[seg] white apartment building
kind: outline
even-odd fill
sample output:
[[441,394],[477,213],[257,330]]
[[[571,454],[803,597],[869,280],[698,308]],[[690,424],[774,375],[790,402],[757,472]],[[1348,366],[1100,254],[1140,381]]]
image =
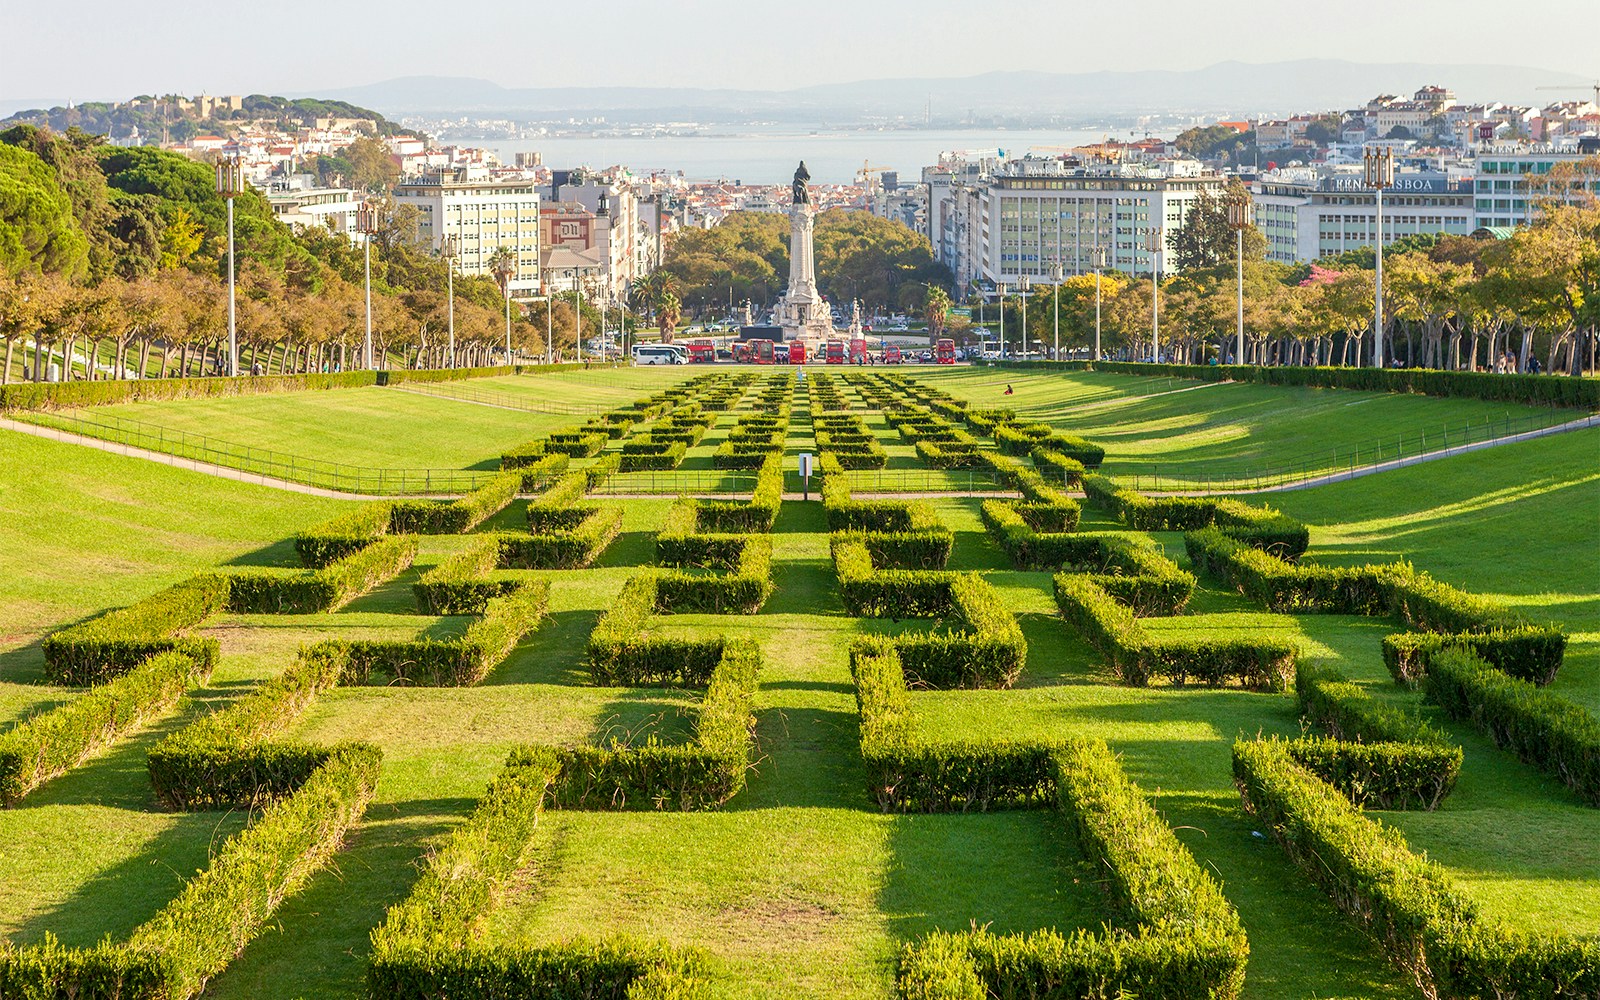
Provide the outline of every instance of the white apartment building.
[[[1262,174],[1252,185],[1256,224],[1267,240],[1267,259],[1284,263],[1302,263],[1377,243],[1376,198],[1364,185],[1359,168],[1331,171],[1312,168],[1290,168]],[[1436,171],[1398,170],[1395,186],[1384,193],[1383,238],[1386,245],[1404,236],[1435,233],[1466,236],[1476,228],[1470,172],[1459,169]]]
[[274,177],[265,181],[263,191],[276,219],[298,230],[311,226],[322,226],[334,232],[354,237],[357,213],[364,196],[359,192],[349,188],[319,187],[312,175],[297,174],[286,177]]
[[[1533,220],[1539,200],[1550,195],[1537,186],[1537,177],[1548,173],[1559,163],[1600,164],[1600,139],[1588,138],[1557,145],[1517,143],[1486,144],[1478,148],[1474,189],[1474,211],[1476,228],[1502,228],[1526,225]],[[1600,196],[1600,165],[1588,173],[1585,183],[1594,195]]]
[[969,180],[949,180],[930,186],[929,235],[940,260],[951,268],[960,289],[979,284],[1016,286],[1025,276],[1037,283],[1049,282],[1058,262],[1066,276],[1094,270],[1094,247],[1105,247],[1105,267],[1132,273],[1149,273],[1153,256],[1145,247],[1152,229],[1171,235],[1181,227],[1188,207],[1205,190],[1221,193],[1225,179],[1192,161],[1170,160],[1152,164],[1112,164],[1085,168],[1059,159],[1023,159],[1007,161],[998,171]]
[[658,263],[656,242],[641,214],[638,187],[619,171],[595,172],[572,170],[551,170],[551,184],[541,189],[548,201],[575,203],[594,215],[594,226],[604,227],[605,233],[595,232],[587,242],[589,247],[601,250],[602,281],[615,301],[623,297],[634,283],[650,273]]
[[493,276],[488,262],[500,246],[514,249],[518,268],[508,284],[513,298],[527,298],[540,293],[540,197],[532,180],[493,180],[485,169],[451,168],[407,179],[397,185],[394,192],[397,204],[414,206],[419,212],[418,238],[437,251],[449,236],[456,237],[458,274]]

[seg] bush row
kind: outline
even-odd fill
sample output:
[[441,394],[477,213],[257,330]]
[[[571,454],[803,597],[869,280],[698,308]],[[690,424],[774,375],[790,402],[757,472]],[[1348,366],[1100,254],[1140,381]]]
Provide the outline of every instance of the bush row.
[[378,779],[381,757],[376,748],[351,746],[337,750],[292,797],[268,807],[251,825],[222,844],[207,867],[188,881],[178,895],[120,945],[107,941],[90,948],[64,948],[52,938],[33,948],[0,943],[0,996],[11,998],[102,998],[106,1000],[188,1000],[199,995],[209,980],[224,969],[265,928],[280,905],[326,866],[363,814]]
[[1143,686],[1158,678],[1177,684],[1196,683],[1218,685],[1235,682],[1250,690],[1285,691],[1299,652],[1293,642],[1269,638],[1212,638],[1196,635],[1152,640],[1137,622],[1132,609],[1114,599],[1100,583],[1084,575],[1060,573],[1054,577],[1055,598],[1065,620],[1107,659],[1115,674],[1126,683]]
[[330,374],[316,373],[300,375],[104,380],[55,383],[19,383],[0,386],[0,411],[61,409],[125,403],[196,398],[209,398],[368,386],[375,384],[375,372],[361,371]]
[[687,639],[658,637],[647,634],[647,628],[657,609],[657,575],[646,573],[629,578],[616,598],[591,631],[587,648],[590,673],[595,684],[606,686],[670,685],[688,687],[705,687],[722,654],[724,640],[720,637]]
[[1071,740],[1051,757],[1058,805],[1090,865],[1099,873],[1115,928],[1096,935],[1082,929],[1067,938],[1053,930],[1000,936],[981,928],[964,933],[937,932],[902,948],[897,974],[897,996],[908,999],[987,1000],[996,997],[1138,997],[1142,1000],[1232,1000],[1242,989],[1249,946],[1239,918],[1214,879],[1203,870],[1124,772],[1104,742]]
[[1286,561],[1297,561],[1309,545],[1309,532],[1305,525],[1269,508],[1252,506],[1231,498],[1193,497],[1150,498],[1131,489],[1120,487],[1104,476],[1088,475],[1081,480],[1087,500],[1093,506],[1106,511],[1132,530],[1157,531],[1190,531],[1212,527],[1255,547],[1268,551]]
[[227,609],[229,590],[227,577],[217,574],[200,574],[162,590],[132,605],[108,612],[97,618],[55,632],[42,640],[46,678],[52,683],[71,686],[86,686],[101,683],[127,672],[157,654],[176,650],[195,661],[197,669],[209,671],[220,653],[215,639],[185,636],[178,634]]
[[295,540],[295,550],[303,565],[312,568],[320,568],[347,557],[365,547],[389,532],[392,518],[392,503],[380,501],[361,504],[351,511],[315,525],[299,533]]
[[1425,688],[1427,698],[1440,706],[1450,718],[1469,721],[1501,747],[1561,780],[1590,805],[1600,806],[1600,722],[1580,705],[1497,670],[1467,650],[1459,648],[1436,654],[1428,672]]
[[547,580],[526,581],[486,602],[480,615],[458,639],[373,640],[330,640],[316,645],[342,660],[339,684],[357,684],[443,686],[467,686],[477,683],[510,654],[523,637],[538,627],[547,610],[549,589]]
[[1037,445],[1028,454],[1039,473],[1052,483],[1065,487],[1079,487],[1086,472],[1086,466],[1083,462],[1047,445]]
[[674,469],[682,462],[688,447],[682,442],[637,442],[629,443],[634,447],[647,450],[626,452],[620,456],[619,472],[648,471],[664,471]]
[[1600,408],[1600,382],[1586,378],[1577,379],[1550,375],[1524,375],[1420,369],[1392,369],[1280,366],[1263,367],[1223,365],[1201,366],[1118,362],[1071,363],[1027,363],[1029,370],[1092,370],[1159,377],[1405,393],[1593,409]]
[[503,509],[522,491],[524,479],[523,470],[512,470],[496,475],[482,487],[454,501],[406,500],[393,502],[389,531],[396,533],[437,534],[464,534],[489,517]]
[[696,530],[745,534],[770,532],[779,512],[784,484],[783,460],[781,455],[773,455],[766,459],[758,472],[752,496],[749,501],[731,500],[693,500],[696,517]]
[[1275,611],[1314,612],[1394,617],[1403,624],[1435,635],[1393,637],[1384,644],[1385,661],[1398,679],[1412,683],[1424,671],[1433,651],[1447,643],[1464,642],[1507,674],[1543,684],[1554,678],[1563,660],[1567,635],[1555,626],[1533,624],[1510,608],[1435,580],[1404,563],[1347,567],[1302,566],[1287,563],[1216,529],[1188,532],[1184,540],[1193,564],[1225,580],[1244,595]]
[[688,745],[664,745],[652,739],[640,746],[614,740],[606,745],[560,749],[560,772],[551,790],[552,803],[563,808],[618,809],[645,802],[658,809],[695,810],[718,806],[743,789],[749,767],[753,700],[760,664],[759,646],[751,641],[725,641],[696,714],[694,741]]
[[223,575],[227,595],[226,610],[240,614],[309,614],[333,611],[382,582],[399,574],[413,563],[419,541],[415,535],[391,535],[384,537],[340,560],[315,570],[288,571],[274,570],[240,570]]
[[907,532],[935,529],[942,526],[930,505],[923,502],[886,500],[862,501],[853,499],[851,489],[841,474],[824,474],[821,492],[829,531]]
[[0,805],[13,806],[30,792],[85,761],[175,705],[191,684],[209,677],[210,663],[198,662],[181,652],[158,653],[124,674],[98,686],[62,706],[27,719],[0,735]]
[[1344,795],[1300,764],[1284,742],[1255,740],[1235,744],[1233,772],[1246,809],[1258,818],[1311,880],[1322,886],[1339,906],[1363,925],[1402,967],[1415,976],[1427,994],[1443,997],[1590,997],[1600,994],[1600,943],[1554,935],[1537,937],[1484,918],[1438,865],[1411,852],[1400,833],[1369,818]]

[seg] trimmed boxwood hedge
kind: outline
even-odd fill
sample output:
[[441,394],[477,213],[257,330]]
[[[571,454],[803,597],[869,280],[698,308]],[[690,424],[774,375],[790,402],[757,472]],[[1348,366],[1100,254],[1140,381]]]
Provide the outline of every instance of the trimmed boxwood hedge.
[[0,411],[19,410],[43,410],[106,405],[130,402],[223,397],[370,386],[376,383],[375,373],[367,370],[338,373],[315,373],[299,375],[98,380],[55,383],[17,383],[0,386]]
[[59,707],[27,719],[0,735],[0,805],[12,807],[28,793],[72,769],[172,707],[193,683],[206,679],[210,673],[210,662],[198,662],[179,651],[156,654],[126,673],[97,687]]
[[[1484,917],[1439,865],[1411,852],[1400,832],[1370,818],[1343,795],[1298,762],[1284,741],[1254,740],[1234,744],[1233,771],[1245,808],[1260,821],[1311,880],[1322,886],[1336,903],[1367,930],[1401,967],[1413,974],[1427,993],[1443,997],[1592,997],[1600,994],[1600,942],[1556,934],[1535,936]],[[1504,679],[1493,670],[1482,673]]]
[[302,531],[295,538],[295,550],[303,565],[312,568],[321,568],[361,550],[389,531],[392,518],[392,504],[381,501],[360,504],[356,509]]
[[380,583],[397,575],[413,563],[419,541],[415,535],[389,535],[346,557],[316,570],[291,571],[253,570],[234,571],[225,575],[228,611],[243,614],[309,614],[333,611]]
[[1309,531],[1304,524],[1266,507],[1256,507],[1231,498],[1194,497],[1149,498],[1131,489],[1118,486],[1106,477],[1097,474],[1083,476],[1082,485],[1089,504],[1111,514],[1131,529],[1149,531],[1191,531],[1211,527],[1254,547],[1268,551],[1286,561],[1297,561],[1309,545]]
[[177,650],[196,662],[200,669],[209,670],[220,653],[216,639],[184,636],[179,633],[226,609],[229,597],[228,577],[218,574],[199,574],[124,608],[114,610],[94,619],[54,632],[42,641],[46,678],[52,683],[71,686],[88,686],[120,676],[157,654]]
[[511,470],[497,475],[482,487],[455,501],[406,500],[393,502],[389,531],[396,533],[439,534],[463,534],[506,507],[523,490],[524,470]]
[[537,628],[548,607],[549,581],[532,579],[486,601],[479,618],[458,638],[443,640],[328,640],[313,647],[341,659],[339,684],[356,684],[444,686],[468,686],[480,682],[492,668],[505,659],[525,635]]

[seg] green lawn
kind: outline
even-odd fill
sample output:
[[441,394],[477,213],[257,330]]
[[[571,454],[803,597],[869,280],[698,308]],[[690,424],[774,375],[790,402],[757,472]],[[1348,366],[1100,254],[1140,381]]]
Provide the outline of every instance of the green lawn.
[[[750,787],[715,813],[554,812],[542,823],[534,867],[481,929],[488,940],[542,942],[625,933],[707,948],[722,992],[734,997],[887,997],[897,947],[932,929],[988,924],[998,931],[1100,926],[1095,881],[1051,810],[922,816],[884,816],[869,799],[846,657],[848,641],[861,632],[921,627],[847,617],[837,595],[819,503],[786,502],[774,535],[776,593],[758,616],[670,616],[663,630],[750,636],[764,651]],[[220,998],[362,997],[367,933],[408,890],[427,851],[466,814],[513,744],[686,738],[695,692],[590,687],[582,660],[588,634],[626,579],[648,563],[668,500],[625,501],[623,533],[592,570],[550,571],[552,616],[484,683],[469,689],[338,689],[323,696],[291,731],[299,739],[372,739],[386,751],[378,795],[345,850],[207,990]],[[982,530],[976,499],[934,503],[957,537],[951,568],[983,571],[1018,614],[1030,646],[1027,669],[1013,691],[920,692],[912,697],[922,728],[934,737],[1104,737],[1241,912],[1252,946],[1245,995],[1251,999],[1414,997],[1418,992],[1244,814],[1231,781],[1228,752],[1236,737],[1299,732],[1290,697],[1230,690],[1120,687],[1054,613],[1049,574],[1016,571]],[[134,599],[206,565],[292,562],[291,534],[344,506],[0,431],[0,591],[0,723],[72,696],[38,684],[40,631]],[[50,932],[75,945],[124,934],[164,904],[242,815],[163,813],[150,796],[143,754],[156,739],[282,669],[302,644],[326,636],[450,634],[465,621],[416,615],[409,584],[464,541],[425,538],[417,566],[334,615],[225,617],[207,625],[224,645],[220,668],[186,708],[0,815],[0,935],[28,943]],[[1490,450],[1329,487],[1270,496],[1272,504],[1313,524],[1313,560],[1406,559],[1452,583],[1500,596],[1573,629],[1575,643],[1555,688],[1596,707],[1600,675],[1600,430]],[[1446,726],[1467,751],[1459,789],[1436,814],[1380,814],[1443,865],[1490,911],[1522,926],[1600,934],[1600,813],[1463,726]],[[1377,651],[1390,622],[1341,616],[1271,615],[1204,580],[1188,616],[1146,622],[1152,631],[1271,630],[1346,671],[1380,697],[1415,702],[1390,682]],[[405,446],[418,453],[466,448],[474,430],[487,442],[500,419],[536,416],[382,389],[217,401],[219,412],[278,402],[289,426],[321,427],[334,396],[386,393],[463,413],[464,433],[417,422]],[[1151,380],[1011,375],[1019,405],[1065,408],[1175,386]],[[701,470],[737,416],[725,413],[684,464]],[[1295,446],[1262,408],[1258,450],[1269,457]],[[1117,404],[1204,406],[1226,387]],[[862,413],[898,464],[910,451],[876,414]],[[1299,393],[1273,389],[1283,422],[1305,405]],[[514,528],[523,516],[517,503],[485,527]],[[795,425],[788,452],[813,448],[805,424]],[[470,383],[523,392],[519,377]],[[954,392],[979,384],[939,372]],[[1180,536],[1155,536],[1181,559]],[[1089,514],[1084,528],[1112,527]]]
[[[956,395],[985,406],[1011,406],[1022,414],[1090,438],[1108,449],[1104,472],[1114,475],[1225,481],[1293,469],[1314,473],[1362,465],[1460,441],[1465,427],[1480,441],[1491,429],[1516,431],[1561,422],[1583,415],[1574,411],[1473,400],[1247,384],[1202,383],[1125,375],[1081,372],[1038,375],[983,368],[965,368],[918,375]],[[1016,391],[1010,398],[1003,394],[1008,384]]]

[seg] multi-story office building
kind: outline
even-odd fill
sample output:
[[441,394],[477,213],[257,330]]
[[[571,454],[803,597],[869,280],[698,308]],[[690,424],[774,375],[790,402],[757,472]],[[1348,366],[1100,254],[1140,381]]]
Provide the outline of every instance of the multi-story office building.
[[1600,138],[1589,137],[1558,145],[1515,143],[1487,144],[1477,149],[1474,207],[1475,225],[1480,228],[1516,227],[1531,222],[1541,199],[1579,197],[1578,189],[1564,185],[1545,185],[1540,181],[1559,164],[1571,164],[1579,175],[1572,182],[1586,187],[1591,195],[1600,196]]
[[263,192],[276,218],[298,230],[311,226],[322,226],[334,232],[352,236],[363,195],[353,189],[317,186],[314,177],[304,174],[267,179]]
[[456,238],[457,259],[455,263],[457,274],[493,276],[489,263],[497,250],[507,246],[515,252],[516,270],[508,283],[513,298],[527,298],[540,293],[540,198],[533,180],[495,180],[484,169],[450,168],[403,180],[393,191],[398,204],[413,206],[419,211],[418,237],[427,245],[439,250],[450,235]]
[[1154,256],[1145,247],[1154,229],[1170,235],[1181,226],[1189,206],[1204,191],[1221,192],[1225,179],[1192,161],[1170,160],[1149,164],[1109,164],[1085,166],[1067,160],[1026,158],[1007,161],[993,172],[946,182],[938,174],[930,183],[929,234],[941,261],[951,268],[961,289],[975,284],[1016,286],[1026,277],[1035,282],[1048,282],[1057,263],[1067,275],[1091,272],[1095,266],[1095,247],[1104,247],[1106,268],[1148,274]]
[[[1332,171],[1313,168],[1293,168],[1263,173],[1252,185],[1256,224],[1267,240],[1267,259],[1285,263],[1302,263],[1363,246],[1373,246],[1377,238],[1376,198],[1356,169]],[[1438,171],[1398,170],[1395,186],[1384,193],[1383,238],[1385,245],[1405,236],[1430,233],[1469,235],[1475,228],[1471,174],[1461,169]]]

